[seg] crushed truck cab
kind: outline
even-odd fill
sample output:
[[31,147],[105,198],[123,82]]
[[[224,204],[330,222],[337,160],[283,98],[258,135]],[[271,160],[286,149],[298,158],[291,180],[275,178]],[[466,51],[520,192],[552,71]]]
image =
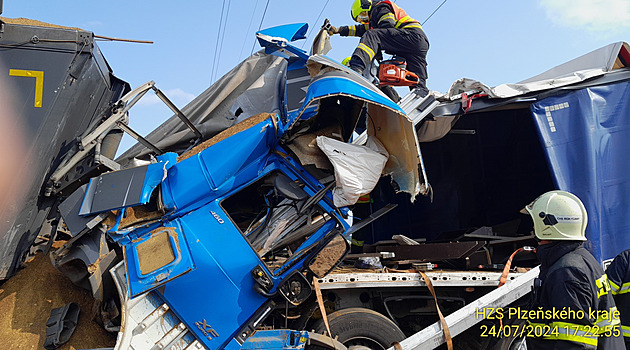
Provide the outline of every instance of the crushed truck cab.
[[[103,174],[93,178],[70,198],[64,218],[68,222],[102,220],[101,226],[111,240],[121,247],[123,261],[111,271],[121,296],[123,317],[118,348],[144,348],[180,346],[202,346],[212,349],[232,348],[301,348],[312,342],[330,346],[334,340],[298,330],[256,332],[271,310],[281,307],[298,306],[311,296],[313,279],[322,277],[331,271],[349,251],[352,217],[348,207],[336,205],[338,196],[353,198],[348,192],[357,191],[356,196],[369,192],[375,184],[366,184],[362,173],[370,173],[378,179],[382,174],[389,175],[401,191],[409,193],[411,200],[429,186],[421,180],[419,149],[413,123],[400,108],[375,87],[347,68],[322,55],[307,55],[288,41],[302,37],[307,25],[299,24],[274,28],[259,33],[258,38],[268,54],[278,57],[282,74],[302,74],[301,81],[309,82],[300,107],[291,109],[286,98],[280,98],[281,108],[275,113],[262,109],[205,140],[197,139],[194,146],[179,154],[172,152],[158,154],[145,164]],[[349,168],[340,169],[317,145],[323,140],[333,140],[331,151],[341,163],[357,151],[385,157],[379,166],[365,161],[356,172]],[[381,153],[351,142],[358,137],[355,130],[363,116],[368,143],[378,145]],[[173,327],[168,330],[146,331],[158,320]],[[389,207],[361,222],[361,228],[393,207]],[[283,79],[285,94],[294,94],[290,79]],[[350,185],[344,188],[339,186],[342,175]],[[161,144],[150,148],[154,150],[170,149]],[[125,101],[136,99],[125,95]]]

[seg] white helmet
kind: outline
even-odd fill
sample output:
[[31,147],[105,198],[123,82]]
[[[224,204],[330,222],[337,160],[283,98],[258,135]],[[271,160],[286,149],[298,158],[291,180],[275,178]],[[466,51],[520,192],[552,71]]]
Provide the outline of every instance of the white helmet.
[[586,241],[585,232],[588,219],[586,210],[580,199],[576,196],[568,192],[564,191],[554,190],[546,193],[537,198],[523,209],[521,213],[527,213],[531,216],[534,223],[534,228],[535,236],[542,240],[563,240]]

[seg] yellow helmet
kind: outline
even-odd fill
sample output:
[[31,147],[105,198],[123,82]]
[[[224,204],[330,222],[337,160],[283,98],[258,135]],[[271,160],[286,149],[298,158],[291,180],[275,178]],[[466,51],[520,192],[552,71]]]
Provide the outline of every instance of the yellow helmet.
[[524,208],[521,212],[527,213],[531,216],[534,223],[534,232],[536,237],[542,240],[567,240],[586,241],[585,232],[588,220],[586,209],[580,199],[576,196],[568,192],[555,190],[545,193]]
[[359,20],[359,15],[363,12],[368,12],[371,10],[372,4],[372,0],[355,0],[352,5],[351,10],[351,15],[353,19],[354,20],[360,23],[364,23],[363,21]]

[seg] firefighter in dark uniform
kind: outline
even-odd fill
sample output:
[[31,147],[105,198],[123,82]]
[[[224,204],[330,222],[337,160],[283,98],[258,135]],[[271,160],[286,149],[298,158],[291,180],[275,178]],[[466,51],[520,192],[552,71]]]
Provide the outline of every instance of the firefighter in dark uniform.
[[426,57],[429,47],[429,42],[419,22],[407,15],[405,11],[391,1],[377,1],[373,3],[372,0],[355,0],[351,9],[352,18],[360,25],[343,26],[338,28],[332,26],[331,33],[343,36],[355,36],[362,37],[349,62],[350,68],[361,73],[368,67],[375,56],[383,49],[388,53],[402,57],[407,61],[407,69],[419,76],[418,92],[425,95],[429,92],[426,87],[427,72],[426,68],[427,64]]
[[617,307],[620,313],[621,324],[621,328],[625,343],[626,349],[630,350],[630,249],[620,253],[607,268],[606,272]]
[[597,260],[584,248],[587,213],[583,204],[577,196],[564,191],[552,191],[543,194],[522,210],[533,218],[535,235],[540,241],[536,253],[541,264],[539,277],[534,281],[533,304],[531,310],[540,312],[528,319],[527,350],[549,349],[624,349],[618,314],[607,277]]

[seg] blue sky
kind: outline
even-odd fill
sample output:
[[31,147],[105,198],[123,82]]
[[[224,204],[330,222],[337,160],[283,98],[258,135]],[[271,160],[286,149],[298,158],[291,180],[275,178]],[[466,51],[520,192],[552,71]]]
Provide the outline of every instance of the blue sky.
[[[181,108],[251,53],[255,32],[262,23],[262,28],[288,23],[307,22],[313,29],[306,40],[298,41],[297,45],[309,49],[312,36],[326,17],[335,25],[351,24],[349,13],[351,0],[313,0],[309,1],[271,0],[154,1],[120,0],[97,1],[89,0],[4,0],[3,16],[12,18],[23,17],[61,25],[79,27],[103,36],[155,41],[153,45],[116,42],[99,42],[99,46],[117,76],[135,87],[151,79]],[[423,25],[431,44],[428,56],[428,88],[444,93],[455,80],[466,77],[479,80],[490,86],[520,81],[588,52],[616,41],[630,41],[630,0],[494,0],[474,1],[449,0]],[[132,127],[142,134],[146,134],[173,114],[152,95],[129,112]],[[397,4],[423,23],[444,0],[396,0]],[[328,55],[339,60],[350,55],[359,39],[334,36],[332,40],[333,49]],[[122,145],[126,148],[133,142],[127,138]]]

